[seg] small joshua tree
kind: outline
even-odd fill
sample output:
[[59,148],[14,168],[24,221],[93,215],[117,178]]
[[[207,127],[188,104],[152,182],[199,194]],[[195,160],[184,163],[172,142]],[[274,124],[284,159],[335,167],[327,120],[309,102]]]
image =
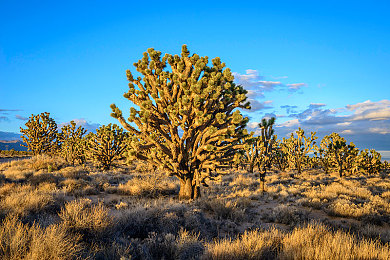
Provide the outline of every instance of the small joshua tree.
[[[288,157],[287,153],[284,152],[285,148],[283,148],[284,143],[280,140],[276,140],[275,144],[275,148],[272,154],[273,157],[272,160],[277,168],[281,171],[285,171],[285,170],[289,165],[288,161]],[[277,137],[275,134],[275,139],[277,139]]]
[[331,141],[330,137],[331,136],[327,135],[321,141],[320,145],[316,147],[316,151],[315,154],[318,159],[318,161],[325,173],[328,174],[330,169],[331,169],[333,164],[332,159],[329,152],[329,144]]
[[318,138],[315,136],[316,132],[311,132],[310,137],[306,137],[303,130],[300,127],[296,132],[297,136],[296,138],[292,132],[289,139],[283,138],[283,144],[284,151],[288,156],[289,160],[289,164],[295,168],[299,175],[302,171],[303,164],[304,158],[309,152],[314,152],[315,148],[315,140]]
[[381,154],[376,151],[377,150],[371,149],[372,150],[364,149],[366,150],[362,150],[357,158],[357,162],[360,168],[364,171],[369,174],[372,174],[377,173],[382,169]]
[[34,155],[43,154],[53,154],[57,152],[59,146],[57,136],[58,134],[57,129],[57,125],[54,119],[50,118],[50,113],[46,112],[36,115],[31,115],[28,121],[25,125],[27,127],[26,129],[20,128],[20,132],[24,135],[21,136],[26,145],[21,146],[27,147],[29,151],[32,151]]
[[337,133],[332,133],[329,137],[330,141],[328,147],[330,156],[334,162],[339,174],[340,178],[342,177],[345,170],[351,171],[353,167],[356,160],[356,157],[359,151],[352,142],[348,145],[346,144],[346,140]]
[[127,146],[127,133],[121,128],[115,124],[109,124],[106,126],[101,126],[96,130],[96,134],[91,132],[86,136],[87,156],[89,158],[94,162],[94,164],[100,167],[104,170],[108,170],[112,164],[114,160],[122,158],[125,150]]
[[271,167],[273,150],[275,147],[276,141],[276,137],[274,134],[273,126],[275,122],[275,118],[273,117],[267,120],[264,117],[259,125],[261,131],[261,135],[258,140],[257,151],[256,162],[258,166],[260,175],[260,188],[264,193],[265,187],[265,178],[267,170]]
[[61,129],[61,133],[58,134],[58,138],[61,143],[60,154],[68,163],[74,165],[76,161],[83,164],[84,160],[85,155],[84,152],[85,148],[85,144],[83,138],[84,135],[87,131],[80,125],[76,130],[76,123],[72,120],[69,125],[64,125]]
[[252,173],[253,173],[255,164],[256,162],[259,137],[254,137],[254,132],[251,132],[249,136],[248,136],[243,139],[243,143],[245,144],[245,154],[246,160],[249,166],[249,172]]
[[[236,150],[244,146],[238,141],[247,134],[244,129],[248,119],[243,117],[237,108],[249,108],[249,102],[245,103],[247,91],[240,86],[233,83],[234,78],[230,70],[218,58],[212,59],[212,66],[208,66],[208,56],[202,57],[196,54],[191,55],[184,44],[181,55],[174,55],[167,54],[162,58],[160,52],[151,48],[144,53],[144,57],[134,65],[142,77],[134,78],[131,72],[127,70],[127,77],[129,81],[129,91],[123,95],[136,106],[130,108],[130,116],[127,121],[122,115],[122,111],[114,105],[111,105],[113,117],[118,119],[124,128],[135,136],[131,139],[129,155],[139,158],[166,170],[169,174],[177,177],[180,181],[180,187],[179,198],[184,199],[194,199],[200,196],[200,185],[212,170],[219,166],[228,164],[233,158]],[[168,64],[170,68],[166,69]]]

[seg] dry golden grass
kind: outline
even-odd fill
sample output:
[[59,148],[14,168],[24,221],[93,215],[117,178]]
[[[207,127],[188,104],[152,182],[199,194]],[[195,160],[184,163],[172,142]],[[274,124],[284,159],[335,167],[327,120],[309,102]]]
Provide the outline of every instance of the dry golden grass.
[[127,195],[140,196],[155,197],[161,195],[167,195],[174,194],[178,191],[179,183],[177,179],[174,180],[162,177],[150,176],[144,176],[140,177],[134,177],[124,184],[120,184],[118,187],[118,192]]
[[[59,159],[45,156],[31,159],[0,164],[0,204],[1,213],[19,215],[25,224],[6,218],[10,226],[16,226],[13,231],[2,231],[13,237],[9,245],[0,238],[3,247],[10,252],[4,258],[28,258],[37,255],[48,258],[63,254],[55,246],[61,242],[50,237],[55,235],[64,241],[73,236],[80,240],[86,248],[80,255],[94,259],[118,259],[122,258],[153,259],[369,259],[386,259],[389,253],[389,245],[384,243],[390,241],[390,179],[388,173],[367,176],[359,173],[340,178],[335,174],[326,175],[319,170],[306,171],[299,175],[280,172],[269,172],[266,177],[266,192],[262,193],[258,188],[259,184],[258,176],[242,170],[223,170],[218,178],[208,181],[209,188],[202,188],[202,197],[194,202],[184,202],[176,200],[180,182],[175,178],[168,178],[146,164],[138,163],[129,167],[117,162],[117,167],[104,173],[88,164],[81,166],[68,166]],[[336,231],[331,230],[320,224],[306,225],[312,218],[332,226]],[[38,247],[38,236],[42,250],[52,252],[47,256]],[[59,204],[59,199],[68,201],[59,213],[63,200]],[[78,242],[74,256],[79,254]],[[346,233],[342,230],[349,230],[354,233]],[[34,221],[47,228],[39,227]],[[259,229],[274,226],[270,229]]]
[[52,225],[44,229],[35,224],[29,226],[19,221],[17,217],[13,216],[9,216],[0,223],[0,259],[41,259],[45,260],[58,259],[75,259],[82,248],[79,243],[80,237],[76,235],[70,235],[62,225]]
[[43,211],[55,202],[52,190],[56,188],[49,184],[40,186],[36,188],[30,185],[4,184],[0,189],[0,204],[1,210],[7,213],[12,213],[20,215],[25,216],[29,214]]
[[79,200],[75,200],[67,203],[61,211],[59,215],[63,222],[64,226],[74,231],[79,232],[85,233],[86,232],[95,235],[99,235],[105,232],[108,228],[112,226],[113,222],[113,218],[110,216],[109,211],[101,202],[95,205],[92,204],[91,200],[87,199],[81,199]]
[[247,231],[234,240],[228,239],[218,240],[212,243],[207,244],[207,250],[204,258],[207,259],[325,259],[338,259],[342,260],[347,259],[389,259],[390,253],[390,249],[389,244],[384,245],[376,241],[364,239],[359,239],[352,235],[339,231],[334,232],[319,224],[310,224],[305,227],[295,229],[290,233],[283,233],[274,228],[267,231],[261,231],[257,230],[251,231]]

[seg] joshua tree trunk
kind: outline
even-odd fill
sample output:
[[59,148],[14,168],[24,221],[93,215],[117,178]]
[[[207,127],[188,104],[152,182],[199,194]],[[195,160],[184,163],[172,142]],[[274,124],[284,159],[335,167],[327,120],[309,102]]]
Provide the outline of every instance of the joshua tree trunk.
[[302,169],[301,168],[301,162],[297,162],[296,166],[297,168],[298,174],[301,174]]
[[265,192],[265,181],[266,171],[266,167],[263,167],[262,171],[261,169],[260,172],[260,190],[263,192]]
[[339,173],[340,179],[342,176],[342,171],[343,173],[342,168],[343,167],[339,167],[338,171]]
[[196,183],[193,177],[187,177],[187,176],[180,180],[180,184],[179,199],[181,200],[185,200],[196,199],[200,197],[200,188],[199,184]]
[[249,168],[249,172],[252,173],[254,172],[254,167],[253,163],[250,163]]

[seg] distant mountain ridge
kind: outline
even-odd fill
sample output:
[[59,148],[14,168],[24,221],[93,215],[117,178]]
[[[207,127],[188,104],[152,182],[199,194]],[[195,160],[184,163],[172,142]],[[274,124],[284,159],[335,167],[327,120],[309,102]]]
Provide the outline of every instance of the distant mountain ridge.
[[9,150],[13,149],[17,151],[27,151],[27,148],[22,146],[21,145],[21,144],[25,144],[24,142],[17,140],[0,140],[0,150]]
[[20,133],[8,132],[0,131],[0,141],[13,141],[18,140],[16,141],[21,141],[21,135]]

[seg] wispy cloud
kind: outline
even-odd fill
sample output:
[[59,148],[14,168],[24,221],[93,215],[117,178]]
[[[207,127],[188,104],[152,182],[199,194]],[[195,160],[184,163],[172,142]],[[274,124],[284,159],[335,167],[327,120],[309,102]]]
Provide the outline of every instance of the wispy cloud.
[[15,115],[15,118],[19,120],[25,121],[28,120],[28,117],[24,117],[20,115]]
[[276,78],[274,77],[270,77],[274,80],[267,80],[265,76],[260,75],[260,74],[257,70],[249,69],[245,71],[245,74],[241,74],[236,72],[233,73],[236,83],[242,85],[248,92],[247,97],[251,104],[252,109],[247,112],[256,112],[263,109],[271,108],[266,101],[262,102],[258,100],[264,98],[265,98],[265,93],[270,92],[277,90],[286,90],[286,89],[290,92],[295,92],[299,90],[302,86],[308,86],[305,83],[285,84],[280,81],[274,79],[285,79],[288,77],[286,76]]
[[[86,130],[90,132],[93,132],[102,125],[98,124],[99,123],[92,123],[87,121],[86,119],[82,118],[80,119],[74,119],[72,120],[76,123],[76,127],[81,126],[86,129]],[[70,122],[63,122],[65,123],[60,123],[58,126],[58,128],[62,128],[65,125],[70,124]]]
[[303,87],[307,87],[307,84],[305,83],[295,83],[291,84],[286,84],[286,86],[290,92],[295,92],[299,90]]
[[341,108],[331,109],[326,109],[326,104],[318,103],[312,103],[304,110],[298,113],[292,113],[287,116],[293,118],[286,122],[278,124],[276,127],[278,136],[285,136],[301,127],[307,131],[316,131],[318,136],[322,138],[325,135],[336,132],[346,136],[349,141],[354,141],[360,148],[371,148],[387,150],[390,146],[390,100],[383,100],[375,102],[368,100],[361,103],[351,104]]

